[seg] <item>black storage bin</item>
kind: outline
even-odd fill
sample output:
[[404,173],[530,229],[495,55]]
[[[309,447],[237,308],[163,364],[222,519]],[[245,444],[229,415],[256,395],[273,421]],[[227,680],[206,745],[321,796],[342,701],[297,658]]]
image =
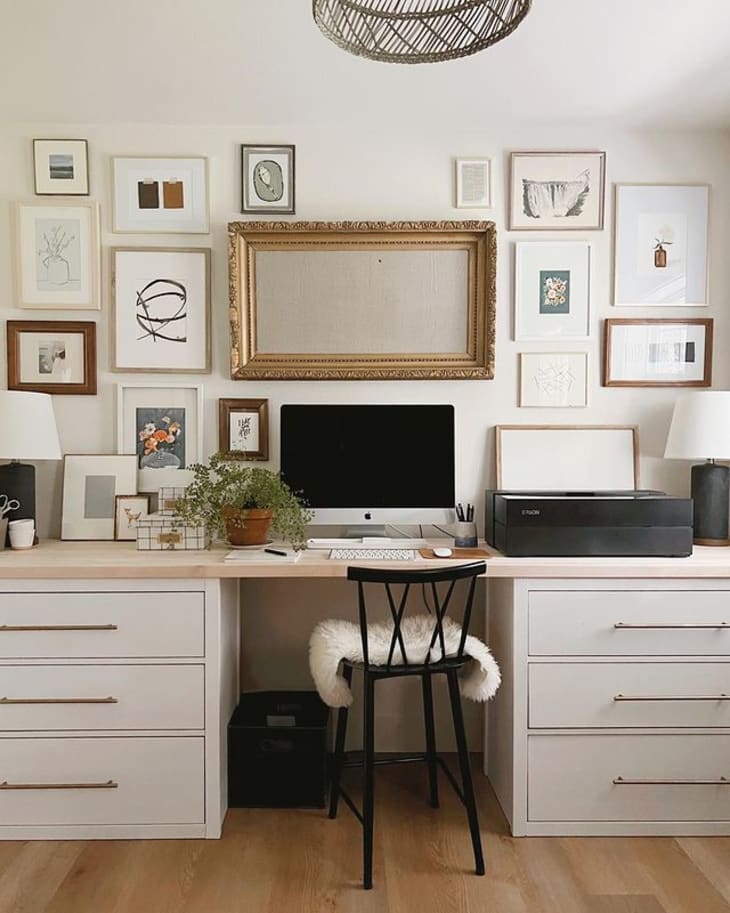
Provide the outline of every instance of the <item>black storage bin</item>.
[[267,691],[242,694],[228,727],[228,791],[230,807],[324,807],[326,796],[329,709],[314,691]]

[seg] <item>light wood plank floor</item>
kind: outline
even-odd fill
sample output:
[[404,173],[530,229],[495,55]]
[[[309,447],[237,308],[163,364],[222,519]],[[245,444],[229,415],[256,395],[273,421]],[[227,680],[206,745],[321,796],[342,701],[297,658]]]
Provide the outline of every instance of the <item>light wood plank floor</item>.
[[229,813],[222,841],[0,842],[0,913],[728,913],[730,909],[730,838],[510,838],[502,815],[484,777],[476,774],[487,874],[483,879],[473,875],[470,843],[463,810],[444,781],[440,811],[431,810],[425,803],[425,773],[419,766],[378,769],[376,776],[376,854],[374,891],[366,892],[360,888],[360,827],[345,807],[336,822],[329,821],[323,811],[234,810]]

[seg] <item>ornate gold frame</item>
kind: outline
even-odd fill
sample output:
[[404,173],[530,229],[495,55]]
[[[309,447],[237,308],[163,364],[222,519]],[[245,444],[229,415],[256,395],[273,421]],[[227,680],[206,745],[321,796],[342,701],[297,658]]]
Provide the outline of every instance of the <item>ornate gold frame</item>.
[[[493,379],[494,373],[496,278],[496,225],[488,221],[437,221],[429,222],[229,222],[229,314],[231,333],[231,375],[234,380],[321,379]],[[407,250],[424,248],[434,250],[463,249],[468,251],[468,300],[464,302],[468,328],[465,352],[321,354],[263,354],[256,351],[256,283],[255,258],[257,250],[343,250],[400,248]]]

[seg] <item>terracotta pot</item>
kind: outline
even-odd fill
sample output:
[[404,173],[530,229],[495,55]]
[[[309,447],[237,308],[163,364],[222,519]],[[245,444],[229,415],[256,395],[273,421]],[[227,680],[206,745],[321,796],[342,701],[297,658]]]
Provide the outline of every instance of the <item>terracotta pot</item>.
[[265,544],[269,539],[269,530],[272,519],[272,511],[267,509],[241,509],[230,507],[225,507],[222,512],[225,520],[227,539],[233,545],[252,545]]

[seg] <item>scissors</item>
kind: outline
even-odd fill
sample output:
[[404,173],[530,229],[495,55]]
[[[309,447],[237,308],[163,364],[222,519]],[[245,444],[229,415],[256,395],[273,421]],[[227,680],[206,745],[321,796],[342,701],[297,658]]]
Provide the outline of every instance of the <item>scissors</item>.
[[3,493],[0,497],[0,520],[10,512],[20,508],[20,502],[16,499],[10,499]]

